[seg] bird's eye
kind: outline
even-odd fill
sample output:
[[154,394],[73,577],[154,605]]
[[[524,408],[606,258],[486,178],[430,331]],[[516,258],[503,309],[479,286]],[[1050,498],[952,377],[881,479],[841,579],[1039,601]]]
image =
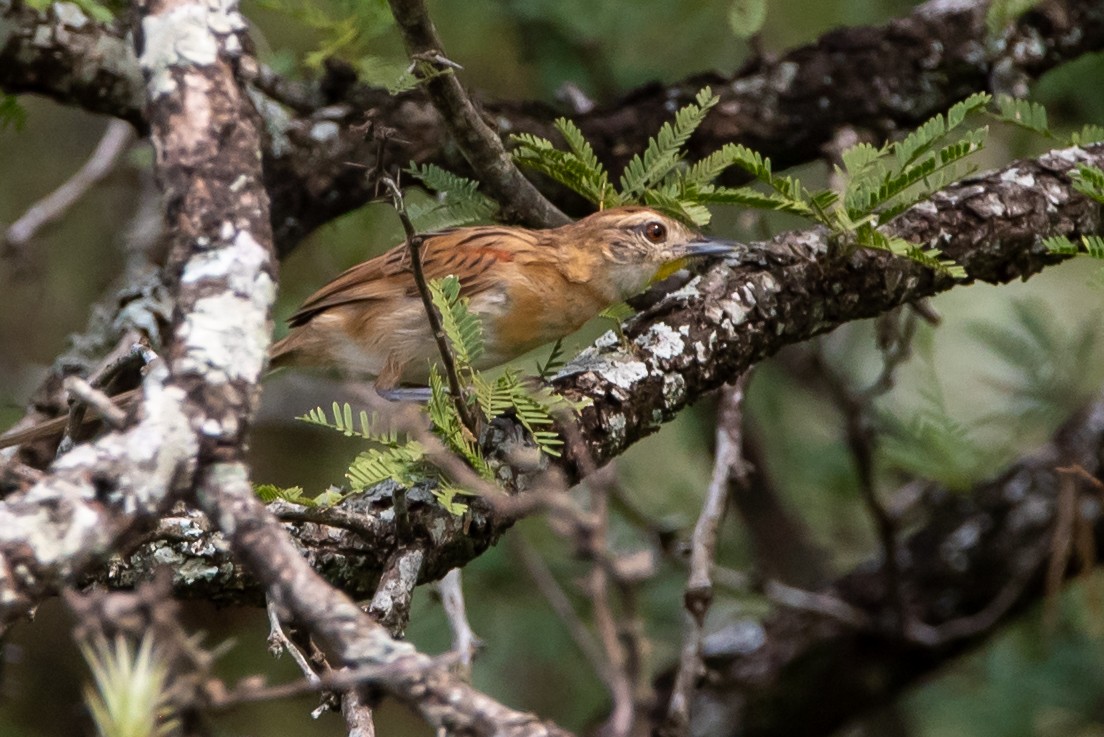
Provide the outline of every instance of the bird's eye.
[[664,224],[656,221],[652,221],[647,223],[644,227],[643,232],[646,238],[653,243],[659,243],[665,240],[667,233],[667,229]]

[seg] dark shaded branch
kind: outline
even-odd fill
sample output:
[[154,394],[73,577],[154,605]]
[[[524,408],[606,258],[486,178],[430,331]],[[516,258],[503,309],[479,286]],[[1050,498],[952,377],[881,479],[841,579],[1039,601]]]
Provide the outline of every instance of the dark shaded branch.
[[[900,691],[997,630],[1000,625],[1044,595],[1046,561],[1059,504],[1062,465],[1074,462],[1099,478],[1104,439],[1104,401],[1100,400],[1061,429],[1050,444],[1020,461],[994,481],[977,486],[970,494],[936,489],[929,495],[927,522],[902,543],[901,583],[909,590],[910,618],[919,625],[905,638],[893,626],[877,626],[892,619],[894,607],[884,562],[867,563],[815,595],[839,609],[839,616],[795,608],[781,608],[761,622],[739,621],[715,637],[706,661],[710,672],[698,697],[699,714],[712,714],[716,723],[695,725],[704,732],[758,737],[822,735],[833,733],[851,719],[889,702]],[[1104,539],[1104,516],[1095,508],[1087,514],[1098,544]]]
[[[731,76],[701,75],[668,86],[648,85],[584,114],[573,116],[604,163],[616,170],[671,116],[671,107],[690,103],[701,85],[710,84],[722,99],[690,142],[690,154],[699,157],[731,141],[750,145],[771,158],[777,169],[818,158],[839,127],[851,126],[880,141],[933,115],[974,91],[1008,91],[1003,79],[1039,76],[1064,62],[1104,47],[1104,7],[1093,0],[1055,0],[1025,14],[999,43],[991,43],[985,25],[985,3],[927,2],[902,18],[877,26],[841,28],[768,61],[760,60]],[[436,163],[471,174],[465,163],[449,154],[443,119],[419,91],[394,97],[381,90],[345,85],[341,99],[320,97],[317,107],[291,119],[268,115],[273,137],[265,152],[265,171],[277,247],[284,254],[314,228],[376,197],[376,187],[351,160],[379,173],[411,161]],[[45,94],[58,101],[121,117],[142,127],[140,77],[133,57],[117,30],[87,21],[77,33],[52,16],[9,0],[0,0],[0,15],[14,30],[0,47],[0,90]],[[498,133],[525,132],[556,138],[552,122],[562,112],[533,101],[484,104],[488,118],[498,122]],[[382,149],[362,135],[365,110],[374,126],[394,132]],[[278,86],[269,73],[255,73],[265,90]],[[318,95],[296,94],[300,109]],[[50,40],[35,46],[30,39]]]

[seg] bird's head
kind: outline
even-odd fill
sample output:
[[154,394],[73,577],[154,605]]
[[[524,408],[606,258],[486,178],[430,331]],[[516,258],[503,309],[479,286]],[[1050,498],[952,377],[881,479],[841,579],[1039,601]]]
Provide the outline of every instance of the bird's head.
[[694,257],[727,254],[733,250],[733,243],[705,238],[677,220],[646,207],[623,207],[598,212],[570,226],[580,230],[579,244],[600,257],[603,276],[617,302],[638,294],[651,284],[676,272]]

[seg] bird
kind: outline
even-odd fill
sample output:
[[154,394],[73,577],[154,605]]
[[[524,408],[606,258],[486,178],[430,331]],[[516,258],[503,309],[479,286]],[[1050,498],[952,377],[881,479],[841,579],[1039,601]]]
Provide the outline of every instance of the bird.
[[[733,244],[707,239],[675,219],[647,207],[629,206],[603,210],[564,226],[543,230],[493,225],[450,229],[425,236],[420,251],[426,281],[453,275],[460,281],[461,296],[469,298],[469,310],[482,322],[485,349],[473,368],[482,369],[500,365],[537,347],[569,335],[606,308],[630,298],[684,266],[691,258],[730,253]],[[379,256],[350,268],[312,295],[289,319],[290,332],[270,350],[270,367],[299,366],[331,367],[346,375],[372,378],[379,390],[400,385],[424,385],[438,352],[412,272],[410,249],[401,244]]]
[[[505,363],[536,347],[566,337],[608,307],[628,299],[684,267],[693,258],[729,255],[737,244],[706,238],[680,221],[646,206],[627,206],[602,210],[551,230],[497,225],[458,227],[421,235],[420,260],[426,281],[455,275],[471,312],[482,322],[484,350],[472,368],[485,369]],[[312,294],[289,319],[289,332],[269,348],[269,369],[307,367],[332,369],[345,376],[372,381],[379,391],[403,385],[425,385],[439,353],[413,273],[411,249],[405,242],[344,272]],[[0,437],[0,449],[29,441],[28,435],[54,422],[53,435],[64,428],[64,417]],[[129,402],[138,394],[133,392],[124,395]]]

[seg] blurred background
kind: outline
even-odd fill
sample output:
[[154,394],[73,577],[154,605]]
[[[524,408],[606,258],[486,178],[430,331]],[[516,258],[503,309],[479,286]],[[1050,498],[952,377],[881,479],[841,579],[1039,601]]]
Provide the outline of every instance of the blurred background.
[[[877,464],[887,491],[900,469],[962,489],[997,473],[1003,465],[1041,442],[1101,385],[1101,308],[1104,296],[1099,264],[1078,258],[1021,284],[959,288],[934,300],[942,326],[920,325],[914,355],[899,372],[896,386],[877,402],[887,437]],[[700,71],[734,72],[749,50],[729,25],[729,0],[472,0],[429,5],[450,57],[464,65],[463,82],[485,97],[554,101],[562,84],[572,83],[600,102],[647,81],[673,81]],[[847,729],[846,734],[1104,736],[1104,621],[1083,583],[1068,588],[1050,625],[1037,609],[888,708],[890,713]],[[86,322],[90,305],[115,283],[126,263],[120,224],[128,222],[149,183],[150,151],[138,144],[126,162],[57,224],[40,233],[20,260],[0,260],[0,428],[16,420],[42,373]],[[517,561],[508,538],[517,536],[538,550],[583,612],[587,603],[574,584],[586,568],[538,517],[518,525],[499,546],[464,568],[464,582],[473,628],[488,643],[475,664],[475,685],[518,709],[532,710],[573,730],[586,730],[605,714],[606,698],[601,684]],[[874,528],[858,496],[854,469],[843,439],[843,421],[833,404],[803,383],[792,356],[783,355],[756,368],[748,391],[747,420],[761,445],[766,469],[790,510],[799,510],[830,570],[842,572],[877,553]],[[69,636],[69,617],[57,602],[49,602],[5,644],[0,685],[0,734],[10,737],[76,734],[90,729],[79,700],[86,671]],[[708,397],[615,462],[619,485],[636,506],[675,529],[690,530],[712,469],[714,402]],[[107,121],[25,96],[27,127],[0,131],[0,225],[17,219],[31,203],[65,181],[96,146]],[[396,244],[402,231],[388,205],[370,205],[315,232],[282,265],[279,319],[338,271]],[[290,420],[274,407],[257,430],[252,448],[256,480],[321,490],[338,482],[356,446]],[[840,25],[877,24],[910,11],[914,3],[882,0],[770,1],[760,41],[766,52],[780,52]],[[267,652],[264,612],[187,603],[188,626],[207,632],[207,643],[234,642],[220,666],[228,679],[264,672],[273,681],[297,676],[289,661],[273,662]],[[1097,55],[1060,68],[1034,85],[1033,98],[1045,104],[1057,129],[1104,122],[1104,96],[1084,93],[1104,86],[1104,59]],[[300,63],[322,40],[277,2],[244,1],[263,59],[285,73],[310,73]],[[215,720],[215,735],[343,734],[340,716],[309,717],[314,698],[240,709]],[[666,561],[641,591],[656,672],[673,663],[680,640],[683,568]],[[881,364],[873,324],[853,324],[820,341],[823,360],[857,388],[875,379]],[[407,636],[423,651],[447,650],[450,631],[432,591],[423,587],[417,595]],[[984,168],[1045,150],[1048,142],[997,125],[978,163]],[[796,223],[719,210],[712,228],[726,237],[755,239]],[[734,592],[720,595],[710,615],[709,628],[765,611],[762,600]],[[734,514],[722,527],[719,562],[733,569],[748,568],[750,548]],[[389,703],[380,713],[380,735],[428,734],[428,729],[401,708]],[[406,66],[398,37],[385,32],[371,42],[381,65]],[[619,550],[646,546],[633,526],[619,522],[613,532]],[[596,323],[567,343],[579,348],[609,325]],[[823,165],[796,172],[813,183],[826,181]]]

